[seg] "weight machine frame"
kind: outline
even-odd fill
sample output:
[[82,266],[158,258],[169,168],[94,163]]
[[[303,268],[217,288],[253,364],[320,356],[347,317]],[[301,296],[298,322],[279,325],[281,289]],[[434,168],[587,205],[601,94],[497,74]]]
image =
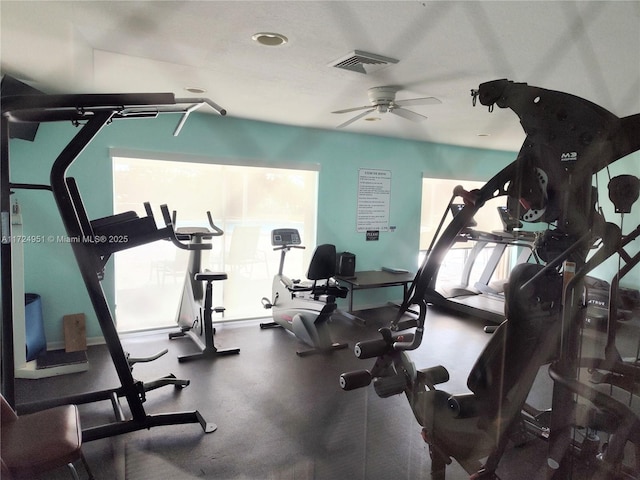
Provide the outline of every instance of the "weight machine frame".
[[[147,217],[133,218],[127,213],[96,221],[96,227],[87,219],[74,179],[66,177],[68,169],[105,126],[116,120],[134,118],[154,118],[163,113],[181,113],[182,117],[174,132],[174,136],[178,134],[189,114],[206,103],[223,116],[227,111],[207,98],[178,99],[171,93],[142,93],[138,94],[29,95],[6,96],[1,101],[0,215],[2,239],[0,246],[2,310],[2,392],[9,403],[15,408],[15,375],[14,368],[10,201],[11,188],[34,188],[52,191],[67,234],[71,238],[79,238],[83,241],[70,243],[121,385],[116,389],[93,392],[29,404],[19,408],[23,412],[34,411],[70,403],[78,404],[106,400],[111,400],[116,418],[115,422],[83,429],[83,441],[89,441],[163,425],[199,423],[206,434],[212,432],[218,427],[214,424],[207,422],[197,410],[147,415],[143,405],[146,391],[168,384],[174,384],[175,377],[171,374],[149,384],[134,380],[131,370],[131,362],[123,349],[110,308],[101,285],[103,269],[111,254],[123,249],[166,238],[177,241],[166,206],[162,206],[166,227],[158,229],[147,204]],[[59,154],[53,164],[50,174],[50,186],[14,184],[10,181],[9,129],[12,122],[39,122],[69,121],[80,129]],[[129,228],[144,224],[145,230],[131,230],[135,233],[126,244],[95,243],[90,236],[98,231],[97,223],[104,220],[101,232],[108,232],[110,228]],[[132,418],[126,419],[119,402],[120,397],[126,398]]]
[[[446,227],[433,245],[415,277],[410,294],[386,329],[381,329],[382,339],[356,343],[355,352],[358,358],[379,357],[373,369],[346,373],[341,376],[341,386],[347,390],[363,387],[373,382],[377,394],[382,397],[404,392],[419,422],[423,415],[422,394],[449,379],[445,372],[427,369],[417,372],[405,352],[418,348],[422,341],[428,303],[437,303],[436,280],[445,255],[476,213],[488,200],[506,195],[517,217],[529,221],[542,221],[557,226],[536,244],[544,254],[545,266],[521,288],[562,265],[566,261],[575,263],[575,276],[567,282],[559,328],[558,350],[551,360],[550,374],[554,382],[549,434],[548,475],[555,480],[569,479],[573,421],[577,418],[576,396],[586,398],[604,412],[601,417],[609,427],[617,418],[623,426],[613,448],[609,447],[603,456],[603,468],[616,467],[627,437],[640,446],[640,418],[623,404],[580,381],[579,368],[592,368],[604,371],[604,383],[624,387],[625,380],[637,386],[640,379],[640,367],[637,362],[624,362],[615,350],[612,311],[610,311],[606,359],[579,358],[583,281],[587,273],[613,255],[618,254],[625,262],[612,283],[612,294],[617,289],[619,279],[640,261],[640,254],[632,256],[623,248],[640,235],[638,228],[624,237],[619,226],[606,221],[595,208],[596,199],[591,182],[594,175],[616,161],[640,149],[640,114],[619,118],[597,105],[575,96],[501,79],[482,84],[472,92],[474,106],[477,99],[491,111],[495,106],[512,109],[518,116],[527,136],[515,161],[500,171],[480,189],[468,192],[457,186],[453,195],[463,197],[465,206]],[[474,479],[492,480],[508,439],[503,437],[481,468],[472,475]],[[418,318],[411,320],[401,319],[413,304],[420,307]],[[443,479],[444,462],[432,472]],[[605,471],[606,480],[612,480],[617,471]],[[599,243],[597,252],[587,260],[587,253]],[[437,454],[438,461],[446,459],[448,452]],[[410,328],[415,329],[413,334],[396,333]]]

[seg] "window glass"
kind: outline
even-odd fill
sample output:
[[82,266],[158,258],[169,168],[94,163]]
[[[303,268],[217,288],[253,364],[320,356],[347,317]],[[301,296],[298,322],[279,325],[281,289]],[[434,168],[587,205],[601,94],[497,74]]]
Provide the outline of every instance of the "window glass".
[[[212,249],[202,251],[201,268],[217,272],[227,272],[228,280],[214,283],[214,306],[225,306],[224,321],[270,316],[260,302],[262,297],[270,297],[272,277],[277,273],[280,256],[271,248],[270,233],[273,228],[298,228],[306,250],[294,250],[287,255],[284,273],[293,278],[303,278],[315,245],[318,171],[199,163],[113,156],[114,212],[134,211],[140,216],[145,216],[144,201],[151,204],[158,227],[165,226],[159,206],[166,203],[170,211],[176,211],[176,227],[208,226],[207,211],[211,212],[215,224],[224,231],[224,235],[212,238]],[[119,331],[134,331],[175,325],[190,253],[177,247],[168,241],[158,241],[115,254],[116,317]],[[215,314],[214,321],[224,319],[220,314]]]
[[[431,178],[424,177],[423,181],[420,238],[420,264],[423,261],[444,214],[446,214],[444,222],[439,233],[452,221],[453,214],[448,206],[451,199],[453,190],[458,184],[468,191],[481,188],[484,182]],[[496,245],[492,243],[483,248],[472,264],[467,264],[476,241],[460,241],[455,243],[446,255],[443,261],[438,274],[438,285],[456,285],[473,286],[480,278],[488,263]],[[497,208],[506,204],[506,197],[498,197],[487,202],[484,207],[480,209],[474,217],[476,224],[472,229],[485,232],[503,232],[503,226]],[[502,257],[491,277],[491,281],[499,281],[507,277],[519,253],[519,249],[508,247]],[[468,280],[461,278],[465,271],[465,265],[472,266]],[[452,203],[464,203],[460,197],[456,197]]]

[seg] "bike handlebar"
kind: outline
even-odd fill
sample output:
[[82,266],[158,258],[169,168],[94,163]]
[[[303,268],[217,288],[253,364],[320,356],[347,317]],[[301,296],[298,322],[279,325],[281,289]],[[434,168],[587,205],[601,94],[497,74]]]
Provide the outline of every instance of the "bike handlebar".
[[174,211],[172,216],[169,212],[167,205],[161,205],[160,207],[163,217],[166,226],[170,229],[170,233],[169,240],[177,247],[184,250],[208,250],[212,249],[212,245],[204,243],[184,243],[179,240],[176,235],[175,228],[175,224],[176,212]]
[[281,245],[283,246],[278,246],[273,248],[274,251],[283,250],[288,250],[292,248],[300,249],[304,249],[306,248],[305,246],[295,245]]
[[207,215],[210,227],[215,231],[210,234],[213,236],[220,236],[224,234],[224,231],[217,226],[216,226],[214,222],[211,214],[210,211],[207,211]]

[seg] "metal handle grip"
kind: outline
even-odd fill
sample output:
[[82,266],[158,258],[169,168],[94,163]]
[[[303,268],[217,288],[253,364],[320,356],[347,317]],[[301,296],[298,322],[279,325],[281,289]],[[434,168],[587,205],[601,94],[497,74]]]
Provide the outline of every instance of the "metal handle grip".
[[208,210],[207,213],[208,221],[210,226],[214,231],[213,233],[212,231],[212,236],[220,236],[224,234],[224,231],[215,225],[211,214]]

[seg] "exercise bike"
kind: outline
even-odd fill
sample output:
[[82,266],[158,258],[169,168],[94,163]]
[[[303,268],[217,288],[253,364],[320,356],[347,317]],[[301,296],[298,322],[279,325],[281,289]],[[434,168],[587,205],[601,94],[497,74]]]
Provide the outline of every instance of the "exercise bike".
[[[215,330],[212,317],[214,312],[223,314],[225,309],[221,306],[213,307],[213,282],[227,280],[227,273],[221,272],[201,271],[201,263],[202,251],[211,249],[213,244],[202,242],[224,234],[223,230],[215,225],[210,212],[207,212],[209,227],[183,227],[175,230],[175,245],[190,252],[189,260],[184,282],[183,290],[176,320],[180,328],[180,332],[173,332],[168,335],[170,339],[189,337],[198,347],[200,351],[192,354],[184,355],[178,357],[179,362],[183,362],[239,353],[239,348],[220,350],[216,348],[214,342]],[[174,210],[172,221],[175,226],[176,213]],[[199,323],[199,333],[194,330]],[[203,291],[203,281],[207,285]],[[204,342],[200,339],[204,334]]]
[[349,344],[332,342],[329,331],[328,324],[337,308],[335,301],[336,297],[345,298],[348,292],[347,288],[339,286],[335,280],[336,256],[335,246],[328,244],[317,246],[308,269],[307,277],[311,283],[288,279],[283,273],[283,269],[286,255],[292,248],[303,249],[298,229],[274,229],[271,234],[271,241],[275,251],[280,251],[281,255],[278,273],[274,276],[271,299],[263,297],[262,304],[265,309],[271,309],[274,321],[260,324],[260,329],[273,328],[285,328],[313,349],[296,352],[300,356],[304,356],[346,348]]

